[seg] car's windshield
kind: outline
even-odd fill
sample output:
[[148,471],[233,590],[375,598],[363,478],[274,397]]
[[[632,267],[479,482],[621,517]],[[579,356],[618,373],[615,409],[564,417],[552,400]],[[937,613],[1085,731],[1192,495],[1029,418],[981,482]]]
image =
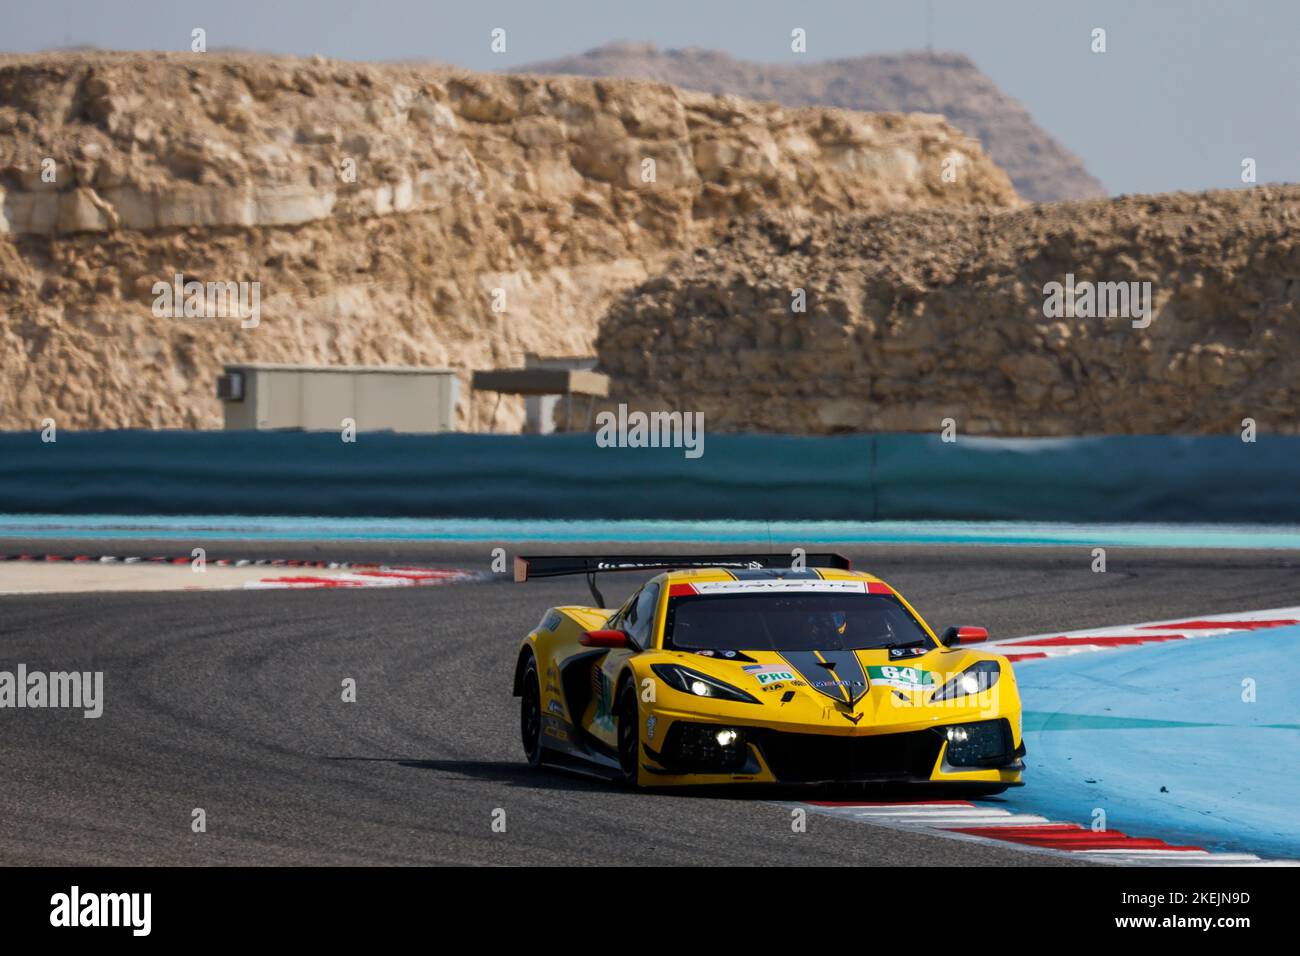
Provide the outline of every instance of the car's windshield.
[[790,651],[876,649],[903,646],[933,646],[933,641],[903,605],[892,595],[860,593],[811,593],[684,595],[670,597],[663,644],[667,649],[733,651],[763,650]]

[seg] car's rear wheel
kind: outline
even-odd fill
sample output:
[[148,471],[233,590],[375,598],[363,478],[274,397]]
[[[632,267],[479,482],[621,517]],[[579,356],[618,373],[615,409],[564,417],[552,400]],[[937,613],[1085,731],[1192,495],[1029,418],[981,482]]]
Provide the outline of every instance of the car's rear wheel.
[[522,680],[520,711],[520,728],[524,752],[531,767],[538,767],[542,763],[543,749],[541,741],[542,735],[542,716],[540,696],[540,683],[535,659],[530,656],[526,664]]
[[634,787],[638,786],[638,769],[640,758],[640,747],[637,699],[632,682],[624,679],[618,695],[616,710],[618,753],[622,781],[626,786]]

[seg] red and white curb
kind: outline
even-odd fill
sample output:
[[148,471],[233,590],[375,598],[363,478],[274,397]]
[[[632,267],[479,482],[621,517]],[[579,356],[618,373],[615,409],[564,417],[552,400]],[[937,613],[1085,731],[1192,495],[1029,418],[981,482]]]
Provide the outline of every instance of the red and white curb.
[[380,565],[364,566],[352,565],[352,571],[330,576],[310,575],[266,578],[244,583],[244,589],[294,589],[432,586],[478,580],[481,576],[473,572],[457,569],[439,569],[404,567],[391,567]]
[[1254,854],[1210,851],[1198,846],[1171,845],[1157,838],[1137,837],[1115,830],[1092,830],[1075,823],[1055,822],[1039,815],[1015,813],[993,805],[961,800],[935,800],[899,802],[858,802],[814,801],[789,805],[817,813],[857,822],[995,845],[1011,845],[1022,851],[1068,856],[1107,864],[1133,866],[1300,866],[1300,861],[1263,859]]
[[997,641],[987,646],[1015,664],[1062,656],[1135,647],[1153,643],[1214,637],[1300,624],[1300,606],[1180,619],[1141,624],[1050,633]]
[[[480,580],[486,575],[462,569],[441,569],[304,559],[236,559],[219,558],[204,560],[209,567],[244,569],[270,568],[330,572],[326,574],[281,575],[245,581],[242,586],[246,589],[297,589],[428,586]],[[58,555],[25,553],[13,555],[0,555],[0,562],[68,563],[82,565],[160,565],[189,566],[195,559],[190,556]]]
[[[195,560],[189,556],[140,556],[84,555],[18,554],[14,555],[0,555],[0,562],[40,562],[47,563],[62,562],[82,564],[94,563],[101,564],[159,564],[186,565]],[[358,565],[346,562],[335,562],[318,560],[274,559],[210,559],[205,562],[213,566],[226,567],[290,567],[344,569],[358,567],[377,567],[371,564]]]

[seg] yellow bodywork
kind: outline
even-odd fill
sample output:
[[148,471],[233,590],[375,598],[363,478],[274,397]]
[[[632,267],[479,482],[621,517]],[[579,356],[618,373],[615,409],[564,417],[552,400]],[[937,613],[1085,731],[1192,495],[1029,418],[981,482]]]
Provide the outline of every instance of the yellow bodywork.
[[[1012,668],[1003,656],[967,647],[944,648],[931,628],[898,593],[888,589],[924,629],[934,646],[898,659],[887,649],[853,650],[869,687],[853,702],[838,701],[810,686],[809,676],[793,670],[780,652],[756,650],[745,652],[745,662],[664,648],[665,617],[673,585],[735,581],[726,570],[695,569],[667,571],[650,580],[661,586],[646,648],[602,650],[580,645],[583,632],[604,627],[617,610],[576,606],[551,608],[521,645],[520,667],[530,653],[537,662],[543,719],[542,742],[549,753],[580,758],[601,768],[617,765],[608,752],[617,750],[617,723],[613,711],[613,698],[628,680],[636,693],[639,754],[637,784],[646,786],[790,782],[776,774],[759,743],[747,743],[749,758],[743,771],[726,773],[674,772],[658,759],[656,745],[667,739],[675,723],[704,724],[743,732],[743,739],[774,733],[857,739],[922,731],[939,734],[942,741],[922,773],[912,775],[909,782],[1004,786],[1020,785],[1023,765],[1018,758],[1000,767],[952,767],[946,760],[954,725],[1006,719],[1017,757],[1022,749],[1021,705]],[[675,663],[749,693],[758,703],[703,697],[673,687],[650,670],[655,664]],[[995,661],[1002,671],[991,688],[952,700],[930,702],[936,689],[977,661]],[[574,687],[575,676],[564,677],[567,663],[577,660],[580,674],[589,673],[593,689],[578,713],[571,713],[566,687]],[[884,581],[864,572],[819,568],[815,574],[823,580],[865,581],[885,589]]]

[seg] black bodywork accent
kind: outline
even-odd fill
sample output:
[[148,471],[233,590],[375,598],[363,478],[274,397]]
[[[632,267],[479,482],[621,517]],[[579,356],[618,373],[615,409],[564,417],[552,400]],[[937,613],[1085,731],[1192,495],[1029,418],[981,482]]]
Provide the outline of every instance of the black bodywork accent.
[[855,652],[850,650],[780,651],[780,656],[815,691],[835,701],[853,705],[867,693],[869,686],[865,672]]
[[1013,747],[1013,736],[1010,724],[1005,718],[1001,718],[936,728],[945,735],[949,729],[962,728],[969,736],[961,742],[951,740],[945,754],[945,767],[953,769],[993,769],[1007,766],[1024,754],[1023,741],[1019,748]]
[[786,566],[771,568],[749,569],[737,569],[731,568],[727,569],[735,579],[740,581],[753,580],[817,580],[822,577],[814,568],[822,565],[814,565],[800,570],[796,570]]
[[[744,774],[760,770],[752,754],[755,747],[780,784],[861,783],[932,783],[931,775],[945,743],[947,727],[892,734],[853,736],[794,733],[754,727],[736,727],[740,736],[735,745],[724,748],[716,743],[716,735],[725,725],[678,721],[671,726],[659,751],[646,747],[645,753],[665,768],[659,773],[678,774],[701,773]],[[965,769],[1017,768],[1024,747],[1011,751],[1009,723],[1006,727],[1007,739],[1006,752],[981,763],[965,765]]]
[[866,736],[842,736],[792,733],[762,729],[750,731],[749,739],[758,746],[769,768],[779,781],[794,783],[827,782],[928,781],[943,744],[943,738],[931,730]]
[[670,727],[660,751],[656,752],[647,747],[645,751],[669,773],[753,773],[761,769],[753,759],[748,745],[751,729],[735,728],[739,736],[734,744],[724,747],[717,743],[716,735],[726,727],[719,725],[677,721]]
[[607,654],[608,650],[597,650],[572,656],[560,664],[560,682],[568,712],[572,717],[577,733],[577,742],[588,750],[611,756],[615,755],[614,749],[598,739],[581,725],[582,717],[593,696],[593,670],[598,664],[598,659]]

